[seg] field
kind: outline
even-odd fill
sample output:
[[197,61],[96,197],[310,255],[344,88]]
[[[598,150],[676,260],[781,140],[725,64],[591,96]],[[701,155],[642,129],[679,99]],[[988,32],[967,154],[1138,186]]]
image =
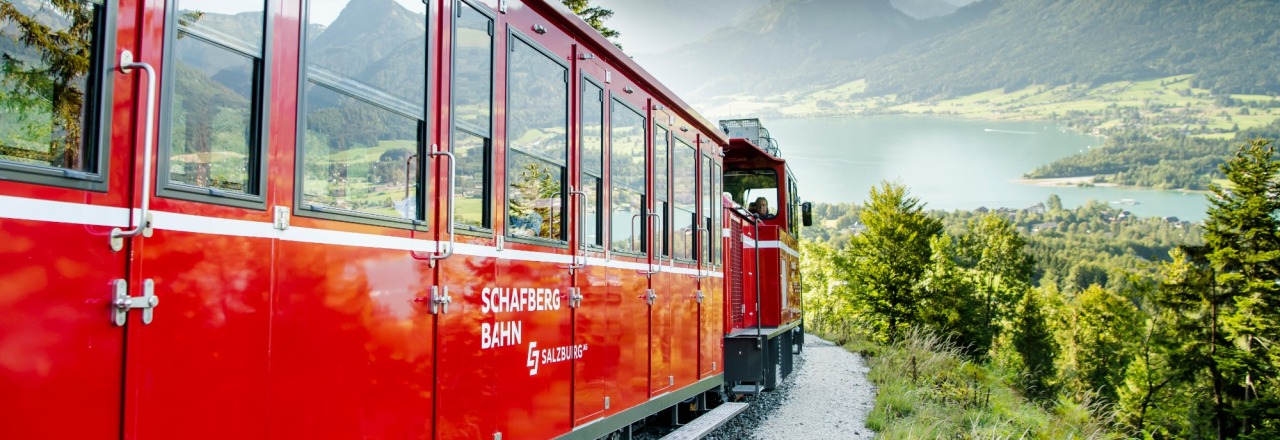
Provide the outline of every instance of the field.
[[1261,95],[1214,96],[1209,90],[1191,87],[1191,75],[1180,75],[1141,81],[1119,81],[1090,88],[1084,85],[1032,86],[1017,90],[997,89],[956,98],[922,102],[903,102],[893,95],[868,97],[864,95],[867,85],[863,79],[804,94],[779,95],[758,99],[730,96],[709,101],[709,113],[728,116],[761,115],[776,117],[829,117],[849,115],[895,114],[942,115],[983,120],[1060,120],[1083,131],[1103,133],[1116,129],[1139,128],[1149,131],[1178,130],[1196,137],[1215,138],[1232,138],[1237,131],[1264,126],[1280,118],[1280,97]]

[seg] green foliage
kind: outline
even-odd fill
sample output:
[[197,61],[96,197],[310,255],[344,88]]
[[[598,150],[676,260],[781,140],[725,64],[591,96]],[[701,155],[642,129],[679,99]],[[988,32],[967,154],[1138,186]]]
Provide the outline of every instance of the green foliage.
[[1126,133],[1110,136],[1102,147],[1092,149],[1085,153],[1066,157],[1040,167],[1026,174],[1027,178],[1042,178],[1088,176],[1100,176],[1094,181],[1165,189],[1206,190],[1214,179],[1220,179],[1224,176],[1217,167],[1235,151],[1233,141],[1188,137],[1173,132],[1162,137],[1154,137],[1134,130]]
[[[1280,206],[1280,184],[1276,183],[1280,167],[1269,141],[1255,140],[1241,147],[1237,155],[1221,167],[1232,185],[1230,190],[1215,185],[1205,232],[1207,259],[1214,278],[1210,293],[1222,307],[1216,309],[1221,318],[1222,344],[1211,354],[1216,370],[1214,380],[1225,382],[1225,387],[1217,387],[1219,411],[1231,405],[1241,435],[1267,437],[1280,435],[1280,426],[1265,421],[1269,415],[1280,410],[1277,377],[1280,367],[1273,345],[1280,337],[1280,264]],[[1211,338],[1211,344],[1218,345],[1217,341]]]
[[[573,12],[598,31],[606,38],[611,39],[615,38],[619,36],[619,32],[604,25],[604,21],[613,16],[614,11],[597,6],[590,6],[590,0],[562,0],[562,3],[570,8]],[[619,49],[623,48],[618,44]]]
[[1107,420],[1100,408],[1066,403],[1043,407],[1026,401],[1004,381],[1002,370],[969,361],[961,349],[942,337],[922,331],[910,331],[897,343],[879,348],[869,362],[871,369],[868,376],[877,386],[876,404],[868,416],[867,427],[877,431],[882,438],[1029,438],[1045,439],[1108,437]]
[[840,275],[849,285],[856,286],[860,294],[854,297],[853,304],[858,314],[872,318],[876,336],[881,340],[893,342],[909,328],[918,323],[927,292],[920,284],[930,258],[930,239],[943,231],[941,222],[925,214],[920,200],[909,196],[907,188],[899,184],[884,182],[871,190],[867,206],[861,217],[867,228],[865,232],[854,237],[850,243],[847,257],[837,261]]
[[1128,300],[1097,285],[1093,285],[1080,294],[1070,306],[1067,317],[1068,321],[1062,327],[1068,329],[1066,353],[1062,376],[1071,391],[1078,395],[1094,393],[1105,402],[1112,403],[1118,400],[1117,391],[1123,380],[1131,358],[1128,341],[1135,330],[1138,311]]
[[1054,337],[1039,289],[1028,290],[1019,303],[1010,323],[1009,340],[1017,355],[1014,371],[1019,373],[1014,383],[1027,398],[1042,405],[1047,405],[1056,400],[1057,387],[1054,381],[1056,374],[1056,362],[1059,351],[1059,347]]
[[[27,124],[22,130],[25,140],[45,138],[51,131],[56,133],[46,154],[38,154],[5,144],[0,154],[26,159],[35,159],[57,167],[78,168],[82,165],[80,151],[84,127],[80,120],[86,91],[82,83],[91,68],[91,48],[95,19],[95,6],[78,0],[50,0],[50,15],[63,22],[53,25],[36,16],[35,12],[23,12],[15,2],[0,2],[0,27],[18,32],[13,37],[21,44],[16,52],[36,52],[31,58],[21,59],[8,49],[4,51],[0,81],[6,87],[0,93],[0,106]],[[42,117],[31,118],[37,114],[51,118],[45,122]]]

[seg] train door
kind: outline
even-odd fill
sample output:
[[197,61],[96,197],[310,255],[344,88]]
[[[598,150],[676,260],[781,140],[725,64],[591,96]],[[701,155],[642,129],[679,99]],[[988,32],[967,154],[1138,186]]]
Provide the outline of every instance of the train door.
[[722,170],[714,152],[719,147],[710,143],[711,151],[703,156],[704,164],[702,172],[710,177],[703,179],[702,184],[709,188],[704,195],[709,197],[709,202],[704,202],[704,219],[710,232],[706,243],[709,247],[708,257],[704,263],[704,276],[699,285],[700,301],[698,309],[699,334],[698,339],[698,379],[704,378],[715,374],[723,369],[723,337],[724,291],[725,277],[724,273],[723,224],[723,209],[721,192]]
[[[572,429],[572,359],[583,354],[574,344],[571,307],[572,277],[570,187],[571,181],[571,40],[522,2],[503,2],[503,12],[489,8],[494,2],[450,2],[455,26],[451,42],[453,53],[451,145],[459,173],[454,191],[454,255],[441,264],[441,293],[452,299],[447,313],[440,314],[436,334],[436,438],[549,438]],[[492,114],[479,110],[492,100]],[[492,81],[492,96],[483,90]],[[491,59],[482,49],[493,47]]]
[[[647,400],[659,384],[652,380],[656,364],[661,369],[661,361],[653,358],[652,347],[663,342],[654,338],[653,331],[660,326],[661,297],[652,290],[648,276],[654,270],[649,259],[649,226],[652,210],[649,178],[649,128],[645,98],[634,96],[634,85],[628,84],[620,76],[613,79],[608,98],[608,152],[609,236],[609,269],[617,277],[623,338],[619,345],[621,364],[619,368],[618,382],[621,407],[631,407]],[[667,384],[663,375],[662,385]]]
[[651,362],[650,381],[651,393],[655,395],[686,384],[677,379],[677,372],[682,364],[679,319],[683,304],[688,300],[681,294],[680,283],[687,277],[673,272],[669,266],[668,231],[666,224],[670,205],[669,188],[670,127],[674,121],[674,117],[659,105],[650,104],[653,123],[652,149],[653,205],[648,224],[652,231],[651,252],[653,269],[649,271],[650,287],[655,294],[650,313],[650,358]]
[[263,0],[229,3],[206,0],[174,0],[148,3],[141,11],[144,29],[163,29],[146,35],[139,53],[159,70],[159,111],[140,127],[149,135],[156,129],[154,150],[135,155],[133,182],[143,188],[136,195],[144,230],[121,240],[130,254],[130,277],[116,317],[128,329],[124,436],[133,439],[202,438],[262,438],[268,427],[269,364],[275,246],[274,232],[283,228],[287,210],[268,189],[268,146],[283,140],[271,137],[271,124],[287,124],[295,109],[272,101],[272,90],[294,83],[286,78],[282,85],[272,62],[273,23],[276,2]]
[[672,148],[672,211],[671,220],[673,259],[669,279],[671,296],[676,301],[673,306],[675,332],[672,336],[680,368],[671,376],[675,376],[685,385],[696,380],[697,354],[698,279],[705,275],[698,265],[700,250],[704,247],[698,243],[706,237],[698,212],[699,207],[698,170],[697,137],[686,134],[687,127],[682,125],[679,133],[674,133]]
[[622,296],[618,294],[618,279],[606,265],[604,215],[606,181],[604,179],[606,94],[603,82],[607,70],[591,61],[579,47],[576,51],[579,76],[577,104],[578,128],[577,181],[572,202],[577,215],[575,272],[574,345],[587,348],[583,356],[574,359],[574,424],[579,426],[601,417],[618,403],[615,376],[621,362],[618,341],[624,336],[619,321],[619,309]]
[[[141,119],[156,99],[141,63],[159,68],[159,56],[139,56],[138,0],[112,0],[88,2],[6,2],[0,20],[4,73],[0,73],[5,97],[0,103],[0,237],[0,258],[7,262],[0,269],[5,286],[0,298],[0,413],[4,414],[0,438],[118,439],[121,433],[125,329],[115,322],[113,302],[118,288],[137,293],[136,286],[126,286],[129,249],[113,250],[108,241],[113,230],[131,230],[130,207],[137,207],[135,182],[130,179],[134,153],[142,151]],[[44,35],[36,40],[54,43],[32,43],[23,36]],[[133,322],[138,323],[142,314],[134,311]]]
[[264,438],[432,438],[433,430],[436,315],[449,306],[436,281],[439,260],[450,248],[432,239],[449,237],[441,232],[440,187],[449,181],[451,162],[435,141],[438,90],[427,86],[438,82],[435,72],[438,2],[372,2],[357,0],[293,2],[294,11],[282,11],[275,37],[282,43],[276,59],[299,60],[296,69],[283,62],[275,69],[273,89],[286,98],[278,110],[271,130],[282,133],[271,165],[276,201],[268,206],[274,211],[293,212],[288,224],[282,215],[272,216],[280,232],[273,255],[276,261],[270,323],[269,420]]

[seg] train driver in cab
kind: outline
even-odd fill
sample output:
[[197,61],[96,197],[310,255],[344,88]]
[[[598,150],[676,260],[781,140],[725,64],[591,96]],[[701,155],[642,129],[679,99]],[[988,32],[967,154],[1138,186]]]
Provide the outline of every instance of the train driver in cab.
[[773,217],[772,213],[770,212],[768,200],[764,197],[759,197],[749,205],[749,211],[761,218],[769,218]]

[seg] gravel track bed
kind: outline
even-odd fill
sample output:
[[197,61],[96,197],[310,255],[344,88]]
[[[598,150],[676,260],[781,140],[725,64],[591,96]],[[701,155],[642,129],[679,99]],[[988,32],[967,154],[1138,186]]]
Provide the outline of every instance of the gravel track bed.
[[872,439],[876,433],[865,427],[866,417],[874,406],[876,390],[867,377],[868,370],[861,356],[815,336],[806,334],[802,353],[796,360],[795,370],[778,389],[757,399],[748,410],[706,438],[713,439],[755,439],[762,440],[783,439],[787,440],[840,438],[845,439]]
[[[875,432],[865,427],[866,418],[874,406],[876,390],[867,377],[869,370],[860,354],[851,353],[832,343],[807,333],[802,353],[794,359],[793,372],[777,389],[748,400],[751,406],[728,423],[708,435],[706,439],[723,440],[755,439],[759,440],[846,439],[873,439]],[[636,436],[637,439],[657,439],[667,432],[651,432]]]

